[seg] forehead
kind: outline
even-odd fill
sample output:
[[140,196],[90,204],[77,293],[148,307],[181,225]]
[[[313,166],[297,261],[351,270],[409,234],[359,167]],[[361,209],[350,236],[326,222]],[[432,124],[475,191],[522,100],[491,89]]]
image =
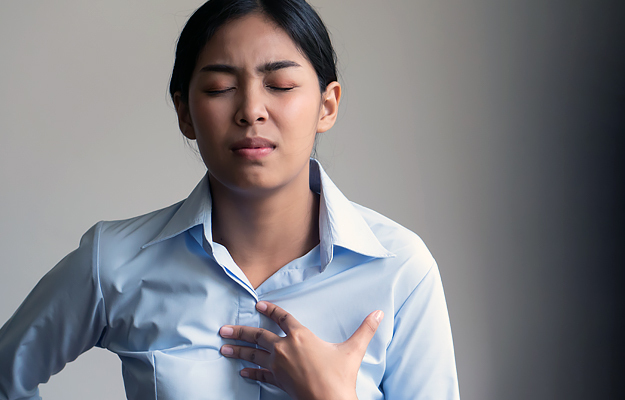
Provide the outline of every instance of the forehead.
[[315,70],[310,63],[290,37],[287,32],[265,16],[258,14],[251,14],[228,22],[219,28],[207,43],[198,58],[197,69],[208,63],[223,63],[243,67],[254,67],[263,63],[279,60],[292,60],[303,66]]

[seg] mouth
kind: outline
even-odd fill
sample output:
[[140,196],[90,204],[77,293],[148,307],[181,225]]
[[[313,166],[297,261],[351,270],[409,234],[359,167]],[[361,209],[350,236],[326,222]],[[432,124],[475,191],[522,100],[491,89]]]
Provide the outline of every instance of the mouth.
[[262,158],[270,154],[277,147],[274,143],[267,139],[260,137],[247,137],[232,144],[231,149],[235,155],[248,159],[255,160]]

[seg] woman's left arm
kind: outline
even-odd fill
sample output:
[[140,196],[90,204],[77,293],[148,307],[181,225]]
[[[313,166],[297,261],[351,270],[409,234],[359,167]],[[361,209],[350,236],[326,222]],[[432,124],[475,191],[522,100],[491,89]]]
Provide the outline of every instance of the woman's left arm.
[[393,317],[393,338],[386,350],[386,368],[381,385],[385,398],[395,400],[430,399],[445,400],[459,400],[459,392],[450,322],[440,274],[437,264],[434,261],[427,272],[398,309]]
[[294,399],[301,400],[357,400],[356,391],[356,383],[357,375],[368,345],[375,333],[383,316],[382,311],[376,311],[367,316],[361,325],[349,339],[342,343],[329,343],[322,340],[301,324],[291,315],[276,305],[261,301],[257,305],[257,310],[277,323],[287,336],[281,337],[265,329],[242,326],[223,326],[219,332],[223,338],[240,340],[259,345],[261,349],[243,346],[225,345],[220,349],[224,356],[248,361],[259,365],[262,369],[245,368],[241,372],[242,377],[269,383],[281,388]]

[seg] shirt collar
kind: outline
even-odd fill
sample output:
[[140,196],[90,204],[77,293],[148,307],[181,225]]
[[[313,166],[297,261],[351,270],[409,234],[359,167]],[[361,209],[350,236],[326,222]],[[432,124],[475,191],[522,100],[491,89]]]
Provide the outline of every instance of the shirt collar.
[[323,270],[329,264],[333,257],[334,247],[339,246],[357,253],[374,258],[387,258],[395,255],[383,247],[363,217],[330,179],[317,160],[311,159],[310,166],[310,185],[312,190],[320,193],[320,207],[319,218],[321,265]]
[[204,225],[204,233],[208,243],[212,243],[212,228],[211,223],[212,201],[207,173],[197,185],[188,197],[183,201],[177,210],[165,226],[154,239],[142,246],[142,249],[171,238],[198,225]]
[[[325,172],[317,160],[310,159],[310,186],[312,190],[320,194],[320,214],[319,219],[320,241],[320,258],[322,271],[329,264],[333,257],[334,247],[338,246],[363,255],[374,258],[385,258],[395,256],[381,244],[367,223],[354,206],[340,191]],[[211,219],[212,203],[207,173],[189,196],[180,206],[169,221],[153,240],[142,246],[144,248],[173,237],[198,225],[202,225],[207,244],[212,244],[212,234]]]

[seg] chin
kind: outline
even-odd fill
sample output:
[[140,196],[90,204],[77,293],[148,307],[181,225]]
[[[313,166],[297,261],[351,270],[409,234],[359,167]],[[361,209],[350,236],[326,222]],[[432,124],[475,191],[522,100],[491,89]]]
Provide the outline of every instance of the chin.
[[209,171],[211,187],[218,186],[233,193],[250,196],[267,194],[283,186],[276,179],[272,179],[260,173],[248,174],[214,174]]

